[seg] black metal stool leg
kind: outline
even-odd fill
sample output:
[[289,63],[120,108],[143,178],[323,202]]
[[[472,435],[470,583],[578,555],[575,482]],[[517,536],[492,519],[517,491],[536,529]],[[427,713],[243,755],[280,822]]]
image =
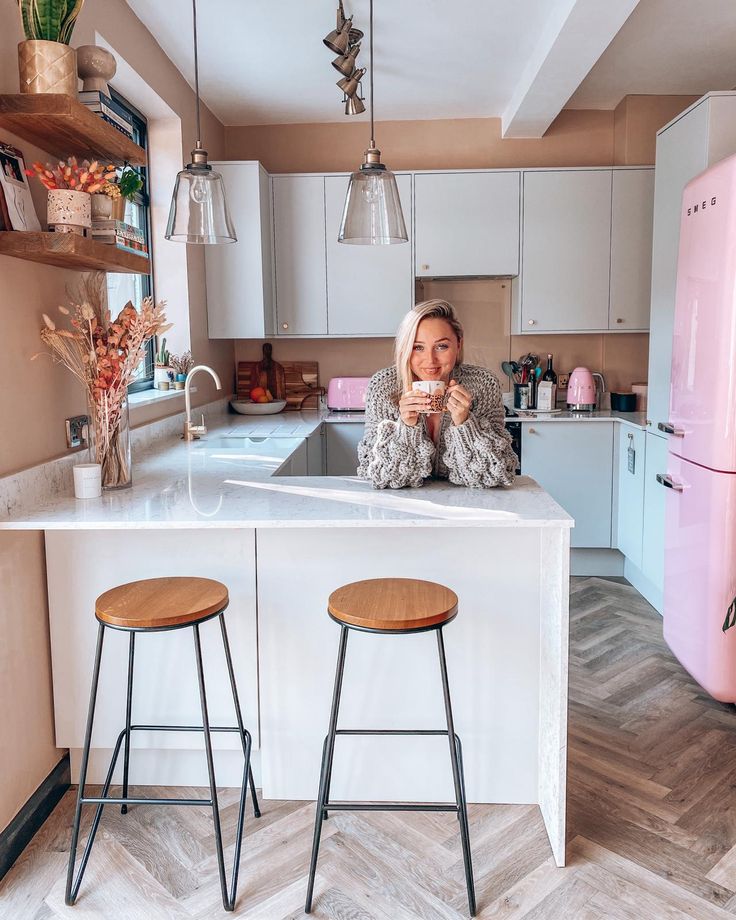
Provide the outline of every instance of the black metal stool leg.
[[[250,760],[250,753],[246,751],[249,735],[244,726],[232,661],[228,637],[223,613],[220,613],[219,618],[229,677],[238,727],[241,737],[245,762],[246,777],[249,782],[255,817],[261,817]],[[241,804],[244,812],[246,785],[244,783],[244,793]]]
[[228,896],[224,862],[221,825],[219,813],[212,746],[204,677],[199,628],[196,622],[193,626],[196,660],[199,686],[204,738],[210,789],[210,796],[212,804],[215,838],[223,906],[225,910],[232,911],[235,905],[229,902]]
[[475,916],[476,910],[476,904],[472,866],[463,768],[461,759],[460,744],[455,732],[442,630],[440,626],[437,630],[438,649],[447,723],[448,737],[456,799],[458,808],[465,873],[469,911],[471,916]]
[[325,805],[329,800],[329,785],[331,777],[333,757],[346,652],[348,630],[347,626],[342,626],[340,638],[331,713],[328,733],[324,743],[318,798],[316,810],[315,824],[305,909],[305,913],[311,913],[312,902],[322,825],[325,813]]
[[96,649],[83,751],[81,764],[76,806],[74,816],[65,894],[65,903],[69,906],[73,905],[77,895],[91,845],[91,838],[88,844],[75,882],[74,879],[74,868],[79,835],[82,801],[87,772],[99,677],[105,626],[99,623]]
[[[122,797],[127,798],[128,794],[129,759],[130,753],[130,733],[132,705],[132,696],[135,642],[135,632],[131,631],[129,635],[129,648],[128,671],[127,693],[126,704],[126,720],[124,750],[123,778]],[[121,814],[127,814],[128,805],[124,804],[121,807]]]

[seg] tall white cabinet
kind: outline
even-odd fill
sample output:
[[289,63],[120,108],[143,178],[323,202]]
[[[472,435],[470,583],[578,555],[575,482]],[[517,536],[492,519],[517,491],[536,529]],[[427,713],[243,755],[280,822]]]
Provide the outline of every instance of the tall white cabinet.
[[208,337],[212,339],[227,338],[261,338],[274,333],[271,201],[268,175],[258,161],[212,162],[223,178],[237,237],[236,243],[204,246],[207,282]]
[[664,487],[656,482],[656,473],[666,471],[668,442],[667,435],[658,429],[658,423],[668,421],[671,360],[680,222],[680,208],[684,186],[698,174],[725,157],[736,153],[736,92],[708,93],[657,133],[653,230],[649,368],[648,375],[648,406],[642,563],[640,569],[627,560],[624,574],[661,612],[664,572]]
[[347,191],[348,176],[326,176],[324,181],[326,228],[327,300],[327,327],[330,335],[358,336],[362,335],[393,336],[400,320],[414,303],[414,286],[411,233],[412,179],[411,174],[397,174],[396,179],[403,212],[410,239],[406,243],[372,246],[339,243],[337,239]]
[[275,250],[274,254],[277,333],[281,335],[327,335],[327,284],[324,176],[303,175],[299,176],[276,176],[272,177]]

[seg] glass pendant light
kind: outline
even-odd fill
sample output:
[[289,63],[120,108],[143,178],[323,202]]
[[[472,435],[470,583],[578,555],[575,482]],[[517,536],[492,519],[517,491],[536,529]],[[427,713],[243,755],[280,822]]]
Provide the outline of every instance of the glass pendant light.
[[408,241],[395,175],[381,163],[381,153],[375,143],[374,119],[373,60],[373,0],[370,0],[370,109],[371,131],[370,145],[364,154],[364,160],[359,170],[351,174],[337,242],[343,243],[369,245],[386,245]]
[[197,138],[190,162],[177,176],[174,188],[165,237],[169,240],[200,244],[212,244],[237,241],[237,239],[227,206],[222,176],[209,165],[207,151],[202,147],[201,138],[197,35],[196,0],[192,0],[193,14],[196,115]]

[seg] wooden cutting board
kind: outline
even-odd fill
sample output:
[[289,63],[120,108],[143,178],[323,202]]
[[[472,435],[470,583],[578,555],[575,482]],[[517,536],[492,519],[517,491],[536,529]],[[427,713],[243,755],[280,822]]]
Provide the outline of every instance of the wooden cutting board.
[[256,378],[259,386],[269,390],[275,400],[279,400],[284,399],[286,394],[285,387],[285,374],[283,366],[279,363],[273,360],[271,343],[264,343],[262,347],[263,353],[263,358],[256,368]]
[[[319,386],[319,371],[318,362],[299,361],[291,362],[283,361],[281,365],[284,371],[284,380],[285,392],[283,398],[287,400],[286,410],[298,410],[304,408],[318,408],[320,394],[324,393],[324,388]],[[237,367],[237,399],[250,399],[250,390],[258,384],[258,375],[261,362],[247,361],[239,361]]]

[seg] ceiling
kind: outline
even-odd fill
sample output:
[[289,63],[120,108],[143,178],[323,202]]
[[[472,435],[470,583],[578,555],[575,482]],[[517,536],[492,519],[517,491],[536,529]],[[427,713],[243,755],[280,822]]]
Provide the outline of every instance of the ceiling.
[[[567,102],[578,108],[613,108],[626,93],[697,93],[736,86],[736,5],[728,0],[488,0],[468,0],[460,7],[439,0],[375,0],[375,115],[382,120],[501,117],[504,136],[540,137]],[[334,84],[341,75],[330,65],[334,56],[321,41],[334,26],[337,0],[200,0],[198,11],[201,97],[224,125],[344,122],[342,95]],[[167,0],[166,4],[140,0],[126,1],[193,86],[191,0]],[[344,0],[346,12],[366,34],[358,63],[368,67],[368,0]]]

